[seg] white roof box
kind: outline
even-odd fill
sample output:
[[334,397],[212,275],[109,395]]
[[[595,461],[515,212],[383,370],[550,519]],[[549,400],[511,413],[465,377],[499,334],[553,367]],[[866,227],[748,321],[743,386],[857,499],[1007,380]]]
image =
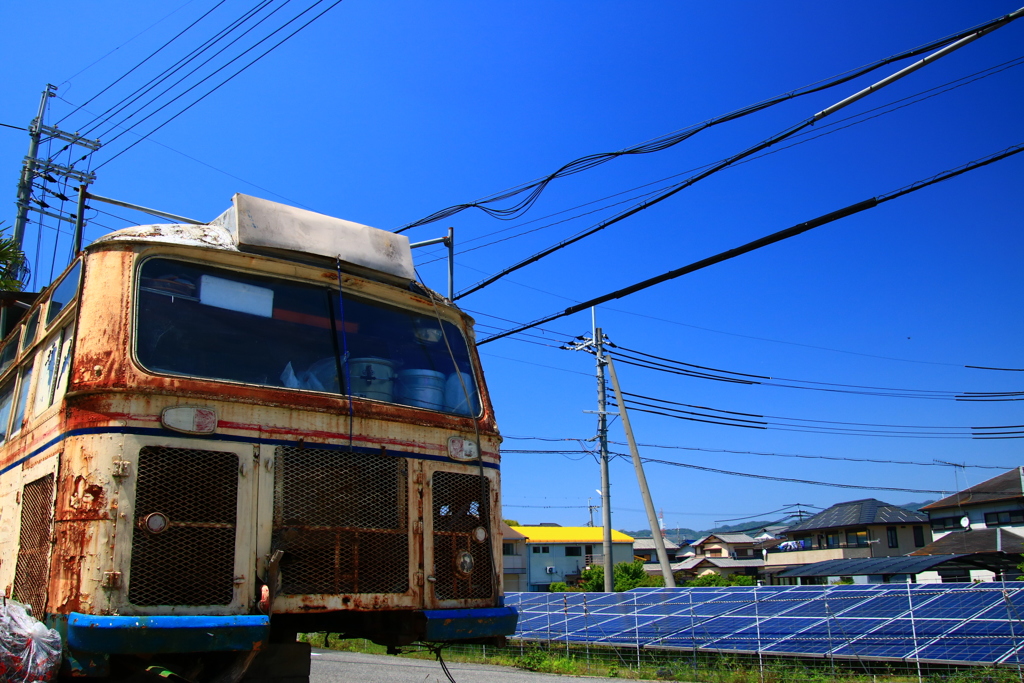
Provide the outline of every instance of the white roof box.
[[286,250],[329,257],[413,281],[415,274],[409,241],[406,236],[341,219],[242,194],[234,194],[233,207],[213,221],[211,225],[223,227],[231,236],[236,245]]

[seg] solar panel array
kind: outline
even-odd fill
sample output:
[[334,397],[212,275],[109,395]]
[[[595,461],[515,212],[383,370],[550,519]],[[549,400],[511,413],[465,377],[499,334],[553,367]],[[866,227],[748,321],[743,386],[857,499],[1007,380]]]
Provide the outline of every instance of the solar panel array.
[[649,648],[887,660],[906,660],[960,664],[1020,664],[1024,654],[1024,582],[976,584],[886,584],[696,588],[649,588],[620,593],[508,593],[505,601],[520,612],[516,637],[527,640],[573,642]]

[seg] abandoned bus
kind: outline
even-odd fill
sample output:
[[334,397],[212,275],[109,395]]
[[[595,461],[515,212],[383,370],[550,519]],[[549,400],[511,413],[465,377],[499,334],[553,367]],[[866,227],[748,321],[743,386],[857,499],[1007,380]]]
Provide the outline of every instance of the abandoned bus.
[[238,194],[231,208],[208,225],[149,225],[116,231],[91,244],[54,284],[37,296],[16,294],[5,298],[0,356],[0,587],[63,634],[65,674],[101,677],[149,666],[231,668],[237,681],[255,657],[301,660],[281,677],[308,676],[309,647],[295,641],[297,632],[326,631],[397,647],[414,642],[495,641],[515,630],[516,612],[502,605],[498,432],[473,342],[472,319],[417,282],[405,236]]

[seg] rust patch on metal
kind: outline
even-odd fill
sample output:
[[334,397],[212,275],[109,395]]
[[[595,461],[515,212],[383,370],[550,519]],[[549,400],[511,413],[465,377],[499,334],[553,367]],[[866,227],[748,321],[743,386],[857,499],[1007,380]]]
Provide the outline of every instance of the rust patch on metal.
[[86,549],[92,539],[89,522],[80,521],[68,522],[58,521],[56,531],[56,544],[54,552],[49,592],[51,603],[57,613],[65,614],[82,610],[83,603],[88,601],[88,596],[82,593],[82,567],[87,554]]
[[110,514],[107,508],[107,501],[106,492],[101,485],[89,481],[85,476],[79,475],[75,476],[67,475],[61,478],[58,491],[57,522],[80,520],[93,520],[110,519]]

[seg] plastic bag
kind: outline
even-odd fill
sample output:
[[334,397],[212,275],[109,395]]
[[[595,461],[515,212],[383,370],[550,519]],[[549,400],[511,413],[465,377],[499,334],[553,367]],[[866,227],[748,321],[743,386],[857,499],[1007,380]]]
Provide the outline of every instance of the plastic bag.
[[54,629],[49,629],[41,622],[31,616],[23,605],[7,598],[0,607],[0,680],[15,682],[35,682],[55,680],[61,663],[62,642],[59,633]]

